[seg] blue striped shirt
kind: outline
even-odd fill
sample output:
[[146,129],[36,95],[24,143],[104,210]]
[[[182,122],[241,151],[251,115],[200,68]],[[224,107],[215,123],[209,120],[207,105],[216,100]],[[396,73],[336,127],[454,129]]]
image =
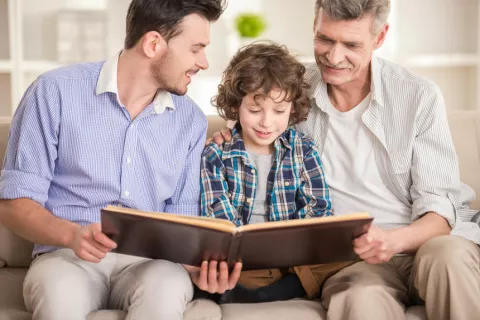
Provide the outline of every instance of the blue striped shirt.
[[[0,199],[29,198],[39,203],[57,217],[83,225],[99,222],[101,208],[111,204],[151,211],[167,212],[189,215],[199,215],[199,187],[200,158],[205,143],[207,119],[197,105],[186,96],[178,96],[160,91],[152,102],[133,121],[128,111],[119,102],[116,81],[118,56],[103,63],[84,63],[58,69],[40,76],[27,90],[13,118],[8,146],[0,181]],[[54,251],[54,247],[36,245],[33,254]]]
[[[270,221],[274,221],[307,218],[315,216],[327,216],[332,215],[331,204],[328,187],[325,181],[321,160],[312,140],[291,128],[285,131],[274,143],[275,151],[274,160],[267,181],[267,215]],[[232,132],[232,140],[220,146],[214,143],[210,144],[204,151],[202,156],[201,179],[202,183],[201,196],[201,211],[203,216],[227,219],[233,222],[238,226],[248,224],[252,213],[257,185],[257,170],[249,158],[237,126]]]

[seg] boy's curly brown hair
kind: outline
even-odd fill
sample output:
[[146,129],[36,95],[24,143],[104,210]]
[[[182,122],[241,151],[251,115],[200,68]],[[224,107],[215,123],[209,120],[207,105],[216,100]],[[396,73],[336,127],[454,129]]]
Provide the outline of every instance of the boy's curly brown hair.
[[212,98],[212,105],[216,107],[220,116],[226,120],[238,120],[238,110],[242,102],[243,97],[250,93],[254,93],[260,90],[264,93],[255,95],[255,102],[259,97],[268,96],[272,89],[279,89],[286,92],[284,100],[292,103],[292,111],[289,122],[290,126],[305,120],[311,107],[305,91],[310,87],[304,80],[305,67],[292,56],[286,47],[272,42],[256,42],[242,48],[235,54],[226,70],[224,71],[221,83],[218,87],[218,94]]

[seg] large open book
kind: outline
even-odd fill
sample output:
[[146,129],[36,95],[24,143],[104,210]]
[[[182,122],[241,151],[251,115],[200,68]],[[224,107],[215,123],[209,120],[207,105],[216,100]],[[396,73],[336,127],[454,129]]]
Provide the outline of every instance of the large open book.
[[262,223],[237,227],[228,220],[200,217],[189,217],[163,213],[142,212],[138,210],[109,206],[101,211],[102,231],[116,242],[118,246],[116,252],[126,254],[166,260],[189,265],[199,266],[203,260],[225,260],[232,266],[237,261],[242,261],[244,270],[285,267],[345,261],[351,261],[357,258],[353,250],[352,240],[366,232],[373,219],[366,212],[337,217],[327,217]]

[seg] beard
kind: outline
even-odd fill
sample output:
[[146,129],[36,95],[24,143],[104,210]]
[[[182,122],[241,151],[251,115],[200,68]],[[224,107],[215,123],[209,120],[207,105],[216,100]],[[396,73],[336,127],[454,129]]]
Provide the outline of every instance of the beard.
[[151,72],[159,90],[163,90],[176,95],[182,96],[187,93],[187,88],[179,87],[169,83],[169,79],[172,79],[172,74],[166,74],[165,72],[169,63],[168,54],[164,57],[160,58],[152,64]]

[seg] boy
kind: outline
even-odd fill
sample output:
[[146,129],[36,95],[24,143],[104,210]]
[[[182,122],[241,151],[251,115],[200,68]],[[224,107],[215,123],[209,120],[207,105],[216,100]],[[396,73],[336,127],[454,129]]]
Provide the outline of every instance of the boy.
[[[228,219],[238,226],[251,223],[327,216],[332,215],[328,187],[325,181],[320,157],[315,148],[313,141],[289,127],[305,119],[311,107],[305,92],[308,86],[302,79],[306,69],[289,54],[286,48],[273,43],[265,44],[256,43],[241,49],[233,58],[225,72],[214,103],[223,119],[238,121],[232,132],[232,140],[220,146],[212,142],[203,152],[201,172],[201,208],[203,216]],[[290,299],[307,295],[311,297],[318,293],[321,284],[325,279],[325,266],[293,267],[288,270],[261,270],[242,272],[239,285],[219,298],[218,302],[263,302]],[[329,274],[345,264],[328,265]]]

